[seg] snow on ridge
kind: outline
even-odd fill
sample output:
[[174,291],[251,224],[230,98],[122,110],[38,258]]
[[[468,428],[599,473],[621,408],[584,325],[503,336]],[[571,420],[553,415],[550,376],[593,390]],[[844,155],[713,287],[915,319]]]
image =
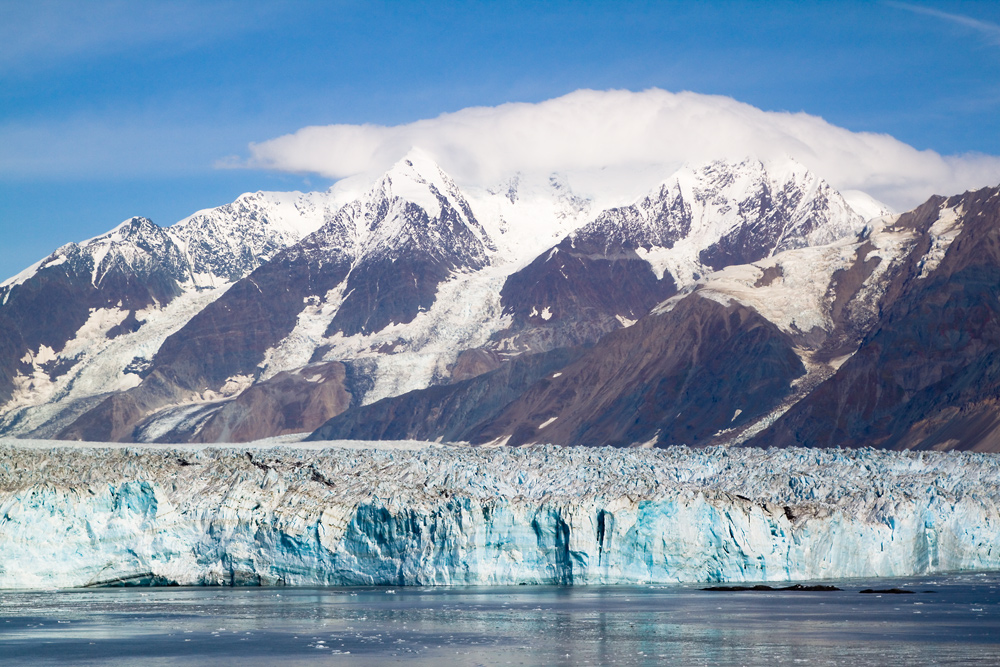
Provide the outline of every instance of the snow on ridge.
[[[469,207],[498,247],[492,266],[472,274],[459,273],[440,286],[433,306],[407,325],[392,325],[372,334],[324,336],[343,298],[343,286],[304,305],[295,329],[265,355],[260,380],[306,364],[318,347],[325,346],[324,360],[352,360],[362,362],[375,383],[362,400],[363,404],[430,385],[442,378],[460,350],[480,346],[505,325],[497,297],[506,277],[588,222],[591,201],[580,198],[558,174],[543,181],[517,173],[493,189],[468,194]],[[772,178],[763,162],[749,158],[739,162],[716,161],[696,168],[686,167],[661,181],[674,187],[671,195],[705,208],[698,214],[703,228],[713,226],[717,208],[732,209],[745,193],[767,186],[777,189],[797,179],[808,191],[799,206],[810,204],[808,193],[820,188],[822,181],[792,159],[772,165],[778,175]],[[465,207],[449,193],[456,185],[424,152],[415,149],[337,215],[355,220],[344,224],[357,227],[358,263],[375,237],[384,251],[393,229],[369,229],[373,214],[400,195],[440,216],[440,203],[430,190],[432,184],[459,212]],[[697,260],[697,253],[740,221],[730,215],[710,233],[691,234],[670,250],[654,247],[640,252],[662,276],[665,270],[688,279],[705,270]],[[715,179],[726,186],[714,194],[718,203],[700,192]],[[638,207],[646,225],[660,224],[648,210]],[[838,212],[851,219],[845,230],[859,222],[844,207]],[[393,350],[387,354],[379,350],[388,347]],[[800,314],[797,325],[805,326]]]
[[[369,229],[370,217],[384,199],[418,205],[432,218],[441,215],[442,199],[450,204],[484,246],[488,269],[474,275],[459,273],[440,287],[437,302],[408,325],[394,325],[368,336],[322,338],[341,297],[335,295],[304,308],[294,331],[266,355],[260,380],[305,364],[321,344],[333,343],[325,358],[369,363],[376,380],[364,403],[428,385],[444,376],[460,350],[481,345],[505,324],[497,302],[504,279],[565,237],[591,222],[600,202],[612,201],[627,191],[614,186],[610,194],[585,196],[573,185],[578,175],[517,173],[493,189],[462,189],[425,153],[416,148],[364,190],[356,178],[320,193],[248,193],[221,207],[202,210],[165,229],[139,217],[126,220],[111,231],[78,245],[94,256],[93,283],[99,287],[103,260],[111,251],[129,253],[123,246],[134,227],[137,234],[153,231],[178,247],[178,267],[171,267],[184,292],[221,288],[244,276],[279,251],[339,220],[348,227],[334,239],[338,248],[359,262],[367,252],[382,250],[397,230],[387,228],[406,221],[397,220],[383,229]],[[791,180],[815,189],[819,180],[794,161],[764,163],[749,157],[741,162],[716,161],[695,167],[685,167],[664,179],[662,173],[655,179],[676,189],[671,196],[683,196],[685,203],[695,207],[700,226],[670,250],[654,247],[640,250],[660,276],[669,269],[683,288],[705,272],[697,261],[698,251],[740,222],[732,214],[741,197],[768,181],[774,189]],[[61,381],[44,382],[37,367],[26,391],[18,393],[17,407],[33,404],[28,396],[64,395]],[[3,283],[12,286],[60,259],[50,257]],[[138,376],[107,377],[106,387],[123,388]],[[113,344],[117,348],[139,339],[129,333]],[[660,224],[646,210],[642,225]],[[103,349],[104,343],[99,336],[92,341],[94,349]],[[123,368],[128,361],[115,356],[113,366]],[[99,387],[99,382],[79,382],[76,387]],[[75,377],[89,365],[84,363],[66,377]],[[392,354],[376,352],[388,344]],[[706,193],[706,182],[715,190]],[[653,177],[645,173],[643,184]]]
[[[873,317],[883,287],[881,278],[912,249],[917,237],[915,230],[898,230],[893,225],[898,215],[888,215],[870,220],[857,235],[845,236],[828,243],[787,250],[750,264],[730,266],[704,276],[684,290],[655,308],[653,312],[667,312],[678,301],[693,292],[727,306],[732,300],[752,307],[785,332],[794,336],[809,332],[815,328],[829,331],[834,326],[829,316],[832,300],[830,281],[835,271],[848,268],[858,259],[858,253],[865,247],[864,261],[876,257],[881,259],[859,289],[852,307],[856,310],[868,309]],[[955,219],[943,212],[940,230],[943,235],[952,236]],[[764,281],[765,271],[773,274],[770,280]]]
[[[343,283],[323,298],[305,305],[293,330],[279,344],[265,352],[259,380],[265,380],[282,371],[304,366],[319,347],[326,346],[323,361],[340,361],[349,360],[363,364],[372,381],[372,386],[362,399],[364,405],[383,398],[426,387],[446,376],[460,351],[485,345],[491,335],[509,325],[509,316],[502,316],[499,293],[511,268],[490,266],[476,272],[458,272],[439,286],[434,302],[428,310],[421,312],[408,324],[392,324],[377,332],[345,336],[339,332],[330,337],[324,335],[342,300]],[[380,352],[386,345],[393,348],[391,353]]]
[[839,192],[851,208],[867,222],[875,218],[896,213],[892,208],[868,194],[859,190],[843,190]]
[[31,278],[42,268],[53,259],[58,259],[50,256],[37,261],[16,274],[3,281],[0,285],[0,289],[15,287],[22,284]]

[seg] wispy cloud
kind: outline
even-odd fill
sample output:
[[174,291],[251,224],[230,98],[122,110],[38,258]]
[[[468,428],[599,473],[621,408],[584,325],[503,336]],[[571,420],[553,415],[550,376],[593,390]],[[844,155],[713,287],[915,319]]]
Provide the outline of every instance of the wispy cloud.
[[278,11],[256,3],[243,3],[236,0],[218,0],[209,3],[192,0],[167,0],[155,3],[134,2],[126,0],[99,0],[83,3],[66,0],[36,0],[28,3],[2,3],[0,15],[0,73],[29,72],[73,59],[86,59],[130,52],[136,49],[167,46],[174,52],[188,50],[211,40],[233,36],[256,30]]
[[992,44],[1000,46],[1000,25],[994,23],[973,18],[968,16],[946,12],[925,6],[886,0],[883,4],[899,9],[940,19],[969,28],[980,33]]
[[372,175],[391,166],[412,148],[423,149],[454,177],[464,184],[488,186],[514,172],[575,172],[608,179],[639,173],[666,175],[684,163],[753,156],[766,160],[791,156],[839,188],[863,190],[900,210],[911,208],[933,194],[950,194],[1000,182],[1000,157],[981,155],[943,156],[931,150],[918,150],[888,135],[848,131],[807,113],[768,112],[727,97],[653,89],[642,92],[582,90],[537,104],[513,103],[492,107],[475,107],[399,126],[345,124],[304,128],[292,134],[250,145],[250,156],[220,166],[244,166],[300,173],[315,173],[335,179],[362,174]]

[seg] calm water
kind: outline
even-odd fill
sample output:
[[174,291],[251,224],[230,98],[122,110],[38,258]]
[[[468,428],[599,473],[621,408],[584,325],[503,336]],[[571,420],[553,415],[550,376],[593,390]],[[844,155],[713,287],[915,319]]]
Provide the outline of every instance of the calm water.
[[[648,587],[377,588],[355,589],[239,589],[191,588],[79,590],[35,592],[0,591],[0,662],[4,665],[82,664],[155,665],[180,663],[234,665],[357,663],[361,664],[558,665],[603,664],[754,665],[1000,665],[1000,575],[990,574],[899,580],[835,582],[842,592],[705,592],[694,586]],[[867,588],[904,587],[918,592],[911,595],[874,595],[858,593]]]

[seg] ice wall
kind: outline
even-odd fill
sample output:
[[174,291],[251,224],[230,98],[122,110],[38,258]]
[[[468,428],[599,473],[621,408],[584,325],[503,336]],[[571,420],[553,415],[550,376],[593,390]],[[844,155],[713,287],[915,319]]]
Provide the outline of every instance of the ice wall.
[[0,588],[59,587],[118,583],[243,584],[377,584],[400,585],[558,583],[569,584],[784,580],[907,575],[936,571],[1000,569],[1000,456],[978,454],[819,450],[644,450],[532,448],[474,449],[413,444],[409,450],[329,444],[325,447],[130,448],[105,446],[51,447],[0,440]]

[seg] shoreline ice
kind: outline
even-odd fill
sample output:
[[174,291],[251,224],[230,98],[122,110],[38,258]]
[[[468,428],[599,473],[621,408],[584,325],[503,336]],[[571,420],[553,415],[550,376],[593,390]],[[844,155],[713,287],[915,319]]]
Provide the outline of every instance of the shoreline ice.
[[0,588],[41,588],[120,584],[243,585],[372,585],[650,584],[680,582],[792,581],[860,577],[905,576],[937,572],[1000,570],[1000,456],[974,453],[888,452],[874,450],[636,449],[532,447],[487,449],[429,443],[297,443],[295,436],[239,445],[118,445],[0,440]]

